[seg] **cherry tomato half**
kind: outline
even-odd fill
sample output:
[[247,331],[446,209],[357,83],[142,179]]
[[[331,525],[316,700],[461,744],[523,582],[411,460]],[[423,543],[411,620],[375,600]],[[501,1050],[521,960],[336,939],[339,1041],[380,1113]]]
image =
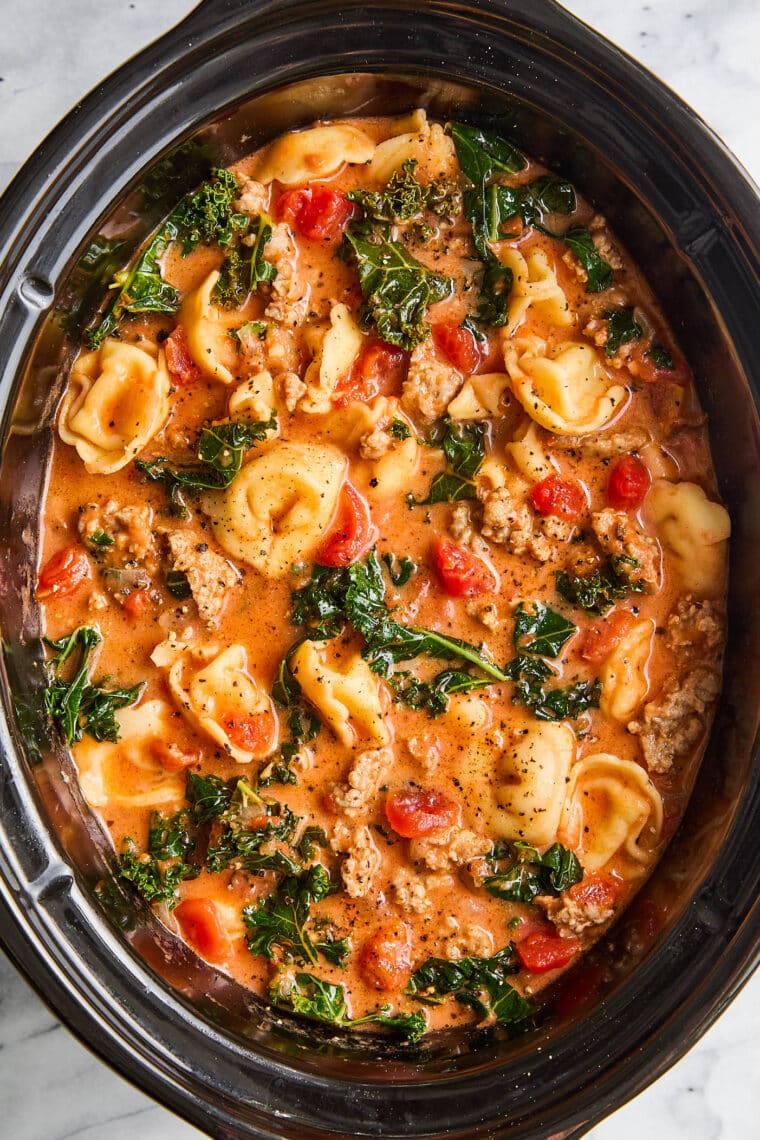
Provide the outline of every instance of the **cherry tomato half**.
[[595,665],[600,665],[609,655],[621,637],[625,635],[634,623],[633,615],[629,611],[622,609],[615,609],[605,618],[591,624],[584,631],[580,645],[580,654],[583,659]]
[[225,958],[230,948],[230,940],[220,921],[217,908],[212,900],[204,898],[192,898],[180,902],[174,910],[174,915],[178,923],[183,938],[200,956],[212,962],[219,962]]
[[310,240],[331,241],[339,239],[355,211],[354,205],[343,194],[323,186],[315,186],[284,191],[278,202],[278,215],[281,220],[285,220],[302,236]]
[[163,344],[167,367],[175,383],[181,386],[188,386],[197,382],[201,376],[200,370],[194,361],[190,352],[186,331],[182,325],[178,325]]
[[363,347],[347,375],[341,379],[336,387],[334,402],[337,407],[342,407],[352,402],[367,402],[380,394],[389,396],[400,394],[408,369],[409,354],[402,349],[389,345],[377,340],[369,340]]
[[221,720],[222,726],[230,741],[241,750],[257,755],[265,755],[270,751],[276,737],[276,720],[270,709],[259,713],[249,714],[239,714],[227,713],[222,715]]
[[564,938],[554,934],[536,933],[519,942],[516,948],[516,953],[522,965],[530,972],[536,974],[544,973],[567,965],[581,950],[580,942],[574,938]]
[[397,991],[401,989],[408,978],[411,967],[411,942],[409,929],[404,923],[398,922],[380,927],[362,945],[359,956],[359,968],[365,982],[373,988],[387,992]]
[[73,543],[52,555],[40,572],[36,593],[38,599],[58,598],[70,596],[85,581],[91,578],[91,565],[85,549],[78,543]]
[[530,501],[535,510],[543,515],[553,516],[568,520],[576,519],[586,508],[586,497],[580,484],[574,480],[564,479],[556,474],[552,474],[533,486],[530,493]]
[[624,455],[614,465],[610,473],[607,488],[607,498],[610,505],[616,509],[629,510],[638,508],[643,501],[650,487],[651,479],[648,469],[641,460],[632,455]]
[[404,790],[390,793],[385,802],[385,813],[391,827],[401,836],[407,838],[416,838],[428,836],[447,829],[455,822],[458,816],[458,805],[444,793],[435,789],[408,788]]
[[432,325],[432,338],[436,347],[461,373],[468,374],[474,372],[481,360],[481,350],[472,332],[452,321],[440,321]]
[[435,542],[433,553],[436,570],[446,593],[453,597],[474,596],[493,591],[497,588],[498,582],[495,573],[481,558],[466,547],[442,539]]
[[338,507],[336,522],[317,553],[316,561],[322,565],[334,567],[345,566],[356,561],[370,548],[377,538],[377,530],[372,521],[369,507],[365,500],[351,484],[346,482],[343,486]]

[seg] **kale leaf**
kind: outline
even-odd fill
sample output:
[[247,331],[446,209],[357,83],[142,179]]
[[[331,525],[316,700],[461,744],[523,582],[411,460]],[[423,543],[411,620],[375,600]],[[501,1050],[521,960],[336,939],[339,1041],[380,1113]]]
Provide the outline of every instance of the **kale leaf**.
[[398,587],[402,587],[407,584],[411,577],[416,571],[417,567],[413,560],[407,556],[398,557],[390,553],[387,553],[381,557],[383,562],[386,565],[390,579],[394,586]]
[[525,158],[513,144],[501,136],[461,123],[453,122],[447,125],[447,129],[453,139],[460,168],[466,177],[476,186],[483,185],[496,175],[504,173],[511,174],[522,170],[527,164]]
[[230,308],[241,307],[250,293],[255,292],[260,284],[270,284],[277,275],[277,268],[265,259],[265,247],[271,238],[273,230],[272,218],[262,213],[251,226],[255,229],[255,240],[252,245],[238,244],[232,247],[220,270],[220,276],[214,291],[213,300],[220,305]]
[[552,721],[576,718],[587,709],[598,707],[601,691],[600,681],[578,681],[566,687],[547,689],[544,683],[556,674],[544,660],[526,653],[519,654],[505,666],[505,672],[515,684],[512,702],[528,707],[539,720]]
[[634,320],[634,309],[632,305],[605,311],[602,315],[608,326],[607,337],[604,347],[607,359],[613,357],[621,346],[641,337],[643,333],[642,327]]
[[184,514],[186,510],[182,495],[183,490],[196,491],[207,489],[215,490],[227,488],[240,470],[245,452],[252,446],[266,439],[267,433],[278,425],[274,411],[269,420],[252,422],[236,420],[203,428],[200,434],[197,455],[200,464],[191,466],[177,466],[160,456],[150,460],[135,460],[135,468],[143,473],[149,482],[163,482],[169,491],[172,507],[178,514]]
[[522,1032],[532,1027],[535,1017],[535,1007],[518,993],[506,980],[507,976],[516,973],[519,968],[511,943],[490,958],[468,957],[457,960],[429,958],[412,973],[406,993],[421,1001],[431,1004],[441,1004],[450,996],[472,1009],[482,1018],[493,1016],[497,1022],[514,1032]]
[[235,786],[212,774],[205,776],[188,771],[186,779],[186,797],[190,804],[195,824],[200,826],[220,816],[229,810]]
[[[515,846],[515,858],[510,858],[509,853],[496,848],[490,858],[495,867],[496,873],[484,879],[483,885],[488,892],[498,898],[512,902],[530,903],[539,895],[557,896],[583,879],[583,869],[575,853],[558,843],[554,844],[542,855],[530,845],[517,842]],[[507,859],[507,866],[502,869],[499,865]]]
[[151,813],[149,826],[148,847],[146,854],[137,856],[132,838],[126,837],[120,860],[120,876],[132,883],[147,902],[163,902],[172,907],[177,903],[177,888],[183,880],[195,878],[200,872],[200,867],[188,861],[196,840],[192,817],[185,808],[173,815],[166,817],[157,812]]
[[491,685],[493,681],[489,678],[480,678],[461,670],[447,669],[438,673],[429,681],[422,681],[409,671],[395,671],[387,679],[396,700],[412,709],[426,711],[431,718],[445,712],[450,694],[468,692]]
[[655,342],[644,354],[647,359],[650,359],[658,370],[671,371],[674,369],[674,363],[671,355],[659,342]]
[[184,600],[192,596],[192,592],[187,575],[184,571],[169,570],[165,576],[165,585],[168,592],[171,596],[178,600]]
[[474,478],[484,461],[486,452],[486,426],[483,422],[459,423],[445,418],[438,429],[426,442],[429,446],[443,448],[450,470],[439,473],[433,478],[426,498],[417,501],[410,493],[406,500],[410,506],[457,501],[474,498],[476,493]]
[[578,225],[573,225],[565,233],[562,238],[580,261],[587,275],[586,293],[594,293],[604,291],[612,286],[613,278],[612,266],[599,255],[590,232],[585,227]]
[[557,593],[571,604],[593,614],[602,615],[619,600],[631,593],[642,593],[647,586],[643,580],[631,578],[630,573],[638,568],[638,561],[633,558],[624,555],[617,557],[611,557],[600,567],[589,574],[581,576],[572,576],[561,570],[555,573]]
[[566,642],[577,632],[577,627],[561,614],[540,602],[534,602],[531,609],[527,609],[521,602],[518,606],[515,617],[514,643],[517,650],[524,653],[533,653],[556,659]]
[[395,171],[382,191],[353,190],[348,192],[345,197],[363,208],[366,216],[374,221],[392,223],[405,222],[417,217],[426,209],[440,217],[450,216],[454,207],[452,190],[440,181],[432,181],[423,186],[418,181],[414,172],[417,165],[416,160],[405,160],[400,171]]
[[270,991],[270,998],[273,1004],[285,1007],[300,1015],[341,1028],[354,1028],[360,1025],[375,1023],[396,1030],[413,1043],[421,1038],[427,1027],[427,1019],[422,1011],[411,1013],[393,1013],[391,1006],[386,1004],[360,1018],[349,1018],[347,1008],[344,987],[338,984],[331,983],[307,973],[300,972],[275,981]]
[[[97,741],[116,742],[119,738],[119,727],[114,715],[117,710],[131,706],[138,700],[144,686],[140,684],[128,688],[106,689],[100,684],[91,684],[89,678],[92,654],[102,640],[98,630],[89,626],[81,626],[64,638],[46,643],[56,652],[48,664],[48,683],[45,693],[45,703],[48,714],[62,730],[69,746],[80,740],[85,732]],[[65,664],[78,650],[81,654],[79,663],[69,681],[61,679],[60,673]]]
[[182,244],[182,255],[186,256],[200,244],[230,246],[235,237],[247,230],[248,218],[244,213],[235,212],[233,208],[234,199],[238,191],[238,181],[233,173],[224,169],[214,169],[212,178],[195,191],[183,198],[172,216],[178,232],[178,239]]
[[424,320],[428,307],[450,296],[453,290],[453,282],[450,278],[437,274],[411,256],[404,245],[381,236],[374,242],[360,235],[355,227],[349,226],[344,236],[356,259],[367,319],[374,323],[381,338],[388,343],[410,350],[427,339],[430,331]]
[[342,965],[348,953],[349,948],[347,939],[324,939],[318,942],[307,929],[312,905],[324,899],[333,890],[328,871],[318,862],[296,875],[289,875],[276,890],[259,902],[245,907],[243,913],[244,920],[249,929],[247,937],[248,947],[254,955],[263,955],[270,960],[277,956],[284,956],[288,961],[307,962],[316,965],[321,954],[333,964]]

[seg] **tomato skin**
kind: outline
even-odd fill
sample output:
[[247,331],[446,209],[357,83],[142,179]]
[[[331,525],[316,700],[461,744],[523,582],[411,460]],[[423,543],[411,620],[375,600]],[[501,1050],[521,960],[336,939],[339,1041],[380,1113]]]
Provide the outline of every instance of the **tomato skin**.
[[84,547],[77,543],[72,544],[58,551],[50,557],[40,572],[35,596],[40,600],[71,596],[83,582],[91,579],[91,564]]
[[344,195],[327,187],[317,186],[286,190],[280,197],[277,207],[279,219],[287,222],[302,236],[310,240],[323,241],[334,241],[340,238],[346,226],[354,215],[355,207]]
[[334,402],[337,407],[343,407],[352,402],[367,402],[380,394],[391,396],[399,394],[408,370],[409,354],[400,348],[388,345],[379,340],[369,340],[363,347],[347,375],[341,379],[336,387]]
[[133,590],[125,596],[122,604],[124,611],[132,618],[138,618],[144,616],[150,608],[151,604],[150,587],[145,587]]
[[582,881],[572,886],[567,892],[567,896],[580,905],[586,906],[591,905],[605,909],[614,907],[622,892],[624,885],[622,881],[610,873],[597,872],[595,873],[586,873]]
[[468,374],[474,372],[481,360],[481,350],[474,336],[468,329],[461,326],[452,321],[442,321],[432,324],[432,338],[436,347],[461,373]]
[[615,609],[607,617],[589,625],[584,632],[580,646],[580,655],[584,660],[596,665],[601,665],[613,650],[619,639],[627,633],[634,623],[633,615],[625,609]]
[[376,541],[378,532],[372,521],[369,507],[364,499],[349,482],[345,482],[341,492],[336,521],[332,530],[318,551],[316,560],[319,564],[332,567],[346,566],[358,560]]
[[567,520],[573,520],[583,513],[587,505],[585,494],[580,484],[574,480],[564,479],[556,474],[552,474],[533,486],[529,497],[533,507],[539,514],[557,517]]
[[202,957],[212,962],[219,962],[227,956],[230,948],[230,939],[221,924],[217,908],[212,900],[204,898],[192,898],[180,902],[175,909],[174,913],[184,940]]
[[182,325],[178,325],[163,344],[166,360],[166,365],[175,383],[181,386],[188,386],[197,382],[201,376],[201,372],[191,356],[185,329]]
[[177,745],[156,739],[150,744],[150,754],[167,772],[182,772],[201,763],[202,757],[198,752],[184,752]]
[[362,945],[359,956],[359,968],[365,983],[380,991],[389,992],[400,990],[408,978],[411,968],[411,941],[409,929],[405,924],[400,922],[379,927]]
[[458,816],[458,805],[444,793],[435,789],[408,788],[404,790],[390,793],[385,802],[385,813],[391,827],[404,838],[419,838],[428,836],[450,828]]
[[615,509],[628,510],[637,509],[642,503],[650,487],[651,479],[649,471],[643,462],[634,455],[623,455],[614,465],[610,473],[606,493],[609,504]]
[[259,755],[266,755],[272,747],[276,732],[276,724],[274,716],[271,710],[267,710],[260,713],[246,715],[224,714],[220,718],[223,729],[230,740],[234,745],[244,751]]
[[516,948],[516,953],[522,965],[532,974],[541,974],[567,965],[579,952],[581,948],[580,942],[574,938],[563,938],[555,934],[536,933],[519,942]]
[[433,555],[436,569],[444,590],[452,597],[475,596],[494,591],[499,586],[495,573],[480,557],[467,548],[440,538],[433,546]]

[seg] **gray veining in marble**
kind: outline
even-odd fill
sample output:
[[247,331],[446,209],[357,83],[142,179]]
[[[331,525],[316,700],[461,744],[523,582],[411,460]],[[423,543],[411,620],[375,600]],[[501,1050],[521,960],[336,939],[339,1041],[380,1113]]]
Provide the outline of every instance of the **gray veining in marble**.
[[[56,121],[103,76],[182,17],[193,7],[187,0],[135,0],[134,4],[115,0],[0,0],[0,189]],[[116,1076],[61,1027],[4,957],[0,957],[0,1139],[17,1140],[185,1140],[201,1135]],[[760,45],[760,1],[752,0],[664,0],[569,0],[566,7],[646,64],[697,109],[760,181],[760,79],[757,62]],[[760,1135],[760,977],[755,978],[701,1042],[661,1080],[590,1133],[592,1140],[749,1140]]]

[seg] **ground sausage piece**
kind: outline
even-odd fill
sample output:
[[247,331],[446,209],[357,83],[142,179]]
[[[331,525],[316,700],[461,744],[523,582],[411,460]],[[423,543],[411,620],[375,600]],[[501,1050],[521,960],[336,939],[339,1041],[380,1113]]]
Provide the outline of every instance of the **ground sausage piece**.
[[393,753],[388,749],[372,749],[359,754],[347,777],[347,784],[335,785],[330,793],[334,805],[352,819],[369,811],[381,785],[393,761]]
[[651,592],[658,584],[660,558],[658,545],[655,539],[640,529],[630,515],[623,511],[607,508],[591,516],[592,528],[601,547],[606,556],[619,557],[623,556],[637,560],[638,566],[627,571],[629,577],[634,581],[643,581]]
[[403,385],[402,402],[407,410],[428,420],[432,420],[441,416],[450,402],[462,386],[464,378],[454,367],[437,359],[433,348],[428,341],[414,348],[410,358],[408,375]]
[[702,667],[693,670],[684,677],[677,674],[671,675],[665,683],[661,696],[645,706],[642,720],[628,723],[628,731],[639,736],[642,749],[648,769],[653,772],[662,773],[669,771],[675,759],[684,754],[695,745],[705,730],[709,719],[710,707],[720,692],[720,669]]
[[540,896],[535,899],[535,903],[543,910],[554,925],[560,936],[568,938],[577,936],[589,928],[606,922],[614,915],[614,907],[608,906],[592,901],[578,902],[566,894],[559,898]]
[[81,511],[78,524],[79,533],[88,548],[92,537],[96,532],[101,531],[112,538],[114,547],[143,562],[154,552],[153,513],[151,506],[123,506],[110,499],[103,507],[96,504],[89,504]]
[[359,453],[362,458],[370,460],[375,460],[383,457],[392,447],[392,438],[388,432],[378,427],[360,437]]
[[492,846],[492,841],[486,837],[464,828],[456,826],[440,834],[412,841],[410,845],[410,853],[414,862],[434,871],[449,871],[463,866],[488,853]]
[[230,562],[207,547],[207,543],[199,539],[199,535],[183,531],[175,531],[167,535],[171,552],[173,569],[185,573],[200,616],[207,623],[217,618],[223,606],[227,591],[239,583],[240,575]]
[[240,186],[238,196],[234,203],[235,210],[256,217],[268,210],[268,190],[266,186],[254,179],[245,177]]
[[271,299],[264,312],[265,317],[292,328],[299,326],[305,318],[308,305],[309,285],[304,282],[297,269],[297,252],[291,231],[286,223],[278,223],[273,228],[272,235],[264,250],[266,260],[278,270],[271,284]]
[[341,866],[341,876],[346,893],[353,898],[364,898],[370,891],[373,878],[381,865],[381,855],[374,842],[369,827],[363,826],[353,829],[340,822],[335,825],[330,842],[334,852],[346,855]]

